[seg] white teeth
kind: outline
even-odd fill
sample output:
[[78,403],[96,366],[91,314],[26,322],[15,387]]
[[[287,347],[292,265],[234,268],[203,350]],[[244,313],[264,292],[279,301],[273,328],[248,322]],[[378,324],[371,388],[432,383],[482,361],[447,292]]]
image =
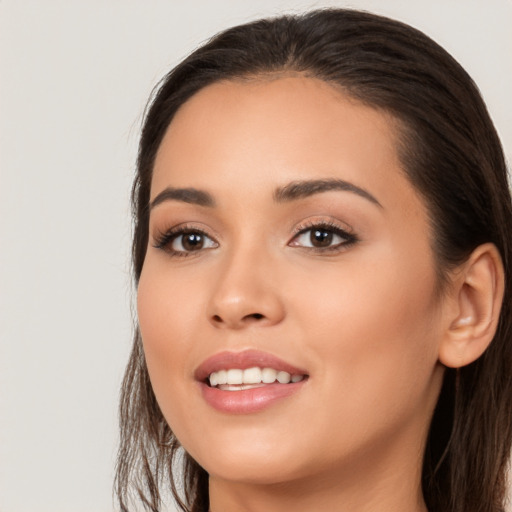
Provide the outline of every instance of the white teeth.
[[[227,371],[225,370],[220,370],[219,372],[215,372],[211,375],[216,375],[216,380],[218,385],[225,384],[227,384]],[[212,386],[214,385],[212,384],[211,384]]]
[[[273,383],[277,380],[281,384],[295,383],[303,380],[305,376],[298,374],[293,374],[283,371],[278,371],[272,368],[265,368],[253,367],[245,370],[237,369],[221,370],[217,372],[212,372],[209,377],[210,386],[228,390],[235,390],[248,389],[259,386],[251,386],[263,383],[264,384],[269,384]],[[236,388],[231,389],[232,385]]]
[[264,368],[262,371],[262,382],[265,383],[272,383],[276,380],[277,376],[277,371],[271,368]]
[[291,378],[291,377],[290,373],[284,371],[280,371],[277,375],[277,380],[282,384],[287,384],[290,382]]
[[237,369],[229,369],[227,372],[227,384],[232,385],[239,384],[243,384],[243,370]]
[[248,369],[244,370],[243,375],[243,383],[246,384],[254,384],[261,383],[262,372],[260,368],[256,367],[255,367]]

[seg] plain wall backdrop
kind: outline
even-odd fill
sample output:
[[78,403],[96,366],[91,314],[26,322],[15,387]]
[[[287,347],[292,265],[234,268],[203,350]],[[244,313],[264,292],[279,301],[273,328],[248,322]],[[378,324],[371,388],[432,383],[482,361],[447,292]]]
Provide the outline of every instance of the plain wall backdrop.
[[119,387],[131,342],[131,281],[129,273],[130,216],[129,195],[141,119],[147,96],[160,77],[201,42],[223,28],[260,17],[324,6],[346,6],[370,10],[399,19],[425,31],[458,59],[480,87],[502,139],[509,163],[512,159],[512,0],[368,0],[311,2],[278,0],[109,0],[0,0],[0,512],[105,512],[115,510],[111,491],[117,439],[117,404]]

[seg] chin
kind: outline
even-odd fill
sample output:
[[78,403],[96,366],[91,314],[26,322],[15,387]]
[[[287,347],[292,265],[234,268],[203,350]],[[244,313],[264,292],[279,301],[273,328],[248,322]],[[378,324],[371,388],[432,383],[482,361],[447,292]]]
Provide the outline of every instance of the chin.
[[188,451],[193,458],[212,476],[225,480],[242,483],[263,484],[271,484],[284,482],[304,476],[306,464],[302,462],[295,444],[295,448],[279,440],[266,438],[260,430],[259,437],[252,437],[246,433],[243,439],[236,439],[236,435],[215,436],[215,439],[205,439],[203,443],[191,443],[197,449]]
[[289,460],[277,460],[274,458],[268,458],[264,460],[260,457],[252,459],[227,460],[223,461],[216,460],[211,465],[207,464],[203,466],[210,476],[223,480],[242,484],[263,485],[281,484],[290,481],[299,479],[305,475],[297,469],[290,467]]

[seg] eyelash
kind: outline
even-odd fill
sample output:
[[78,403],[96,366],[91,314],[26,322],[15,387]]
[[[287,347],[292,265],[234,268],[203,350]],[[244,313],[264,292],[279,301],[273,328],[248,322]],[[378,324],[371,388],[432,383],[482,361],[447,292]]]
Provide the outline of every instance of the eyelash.
[[158,234],[155,239],[154,248],[168,252],[173,257],[186,257],[193,256],[195,252],[201,252],[201,250],[195,251],[178,251],[171,248],[171,244],[180,236],[188,234],[197,234],[214,241],[218,245],[207,232],[194,226],[181,225]]
[[[292,238],[288,244],[289,245],[300,236],[314,230],[328,232],[345,240],[332,246],[322,247],[311,247],[296,245],[294,247],[299,247],[315,253],[337,253],[342,251],[353,245],[359,241],[358,237],[354,234],[347,231],[336,224],[331,222],[316,222],[312,221],[301,226],[297,227]],[[179,251],[171,248],[171,244],[179,237],[188,234],[196,234],[210,240],[218,247],[218,243],[205,231],[193,226],[181,225],[160,233],[155,238],[154,248],[165,251],[173,257],[186,257],[193,256],[195,252],[199,253],[206,249],[215,247],[202,248],[195,251]]]
[[342,228],[337,224],[333,222],[320,222],[310,221],[301,226],[298,226],[292,239],[289,243],[290,244],[300,236],[314,230],[330,233],[344,239],[344,241],[328,247],[312,247],[296,246],[317,253],[336,253],[341,252],[359,241],[358,237],[354,234]]

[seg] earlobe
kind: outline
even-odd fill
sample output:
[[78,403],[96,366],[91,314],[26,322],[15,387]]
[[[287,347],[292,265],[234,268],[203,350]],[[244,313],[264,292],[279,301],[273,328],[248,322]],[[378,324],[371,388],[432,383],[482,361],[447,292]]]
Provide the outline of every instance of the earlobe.
[[451,309],[450,317],[447,322],[447,327],[439,348],[439,360],[444,365],[453,368],[458,368],[472,363],[482,355],[492,341],[497,328],[504,290],[504,272],[503,265],[499,252],[494,244],[487,243],[476,248],[465,263],[458,268],[454,280],[453,294],[455,307]]

